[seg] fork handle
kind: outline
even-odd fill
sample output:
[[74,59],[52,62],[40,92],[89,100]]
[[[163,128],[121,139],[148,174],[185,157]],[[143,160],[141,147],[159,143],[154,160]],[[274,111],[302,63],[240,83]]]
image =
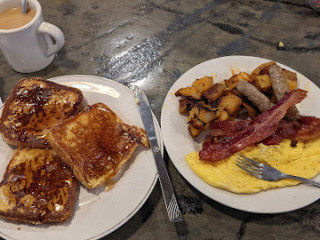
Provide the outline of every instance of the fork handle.
[[300,177],[291,175],[285,175],[286,178],[289,178],[301,181],[302,182],[313,185],[319,187],[320,187],[320,182],[319,182],[305,178]]

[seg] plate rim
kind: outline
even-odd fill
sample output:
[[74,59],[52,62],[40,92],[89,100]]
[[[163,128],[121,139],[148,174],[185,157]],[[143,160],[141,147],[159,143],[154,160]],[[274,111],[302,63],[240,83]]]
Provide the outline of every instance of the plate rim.
[[[153,177],[150,183],[148,188],[146,188],[146,194],[140,199],[138,204],[119,221],[110,228],[89,237],[83,238],[83,240],[89,240],[98,239],[106,236],[110,234],[118,229],[131,219],[141,208],[145,204],[147,200],[150,196],[154,189],[158,181],[158,173],[154,161],[152,162],[153,168],[148,169],[154,171]],[[87,78],[86,82],[90,82],[90,79],[94,79],[100,82],[99,84],[106,86],[111,86],[105,83],[111,83],[113,88],[115,86],[133,94],[131,90],[122,84],[116,81],[106,78],[98,76],[93,75],[79,74],[71,74],[69,75],[65,75],[57,76],[46,79],[47,80],[62,84],[70,82],[72,78],[80,78],[78,83],[85,82],[83,78]],[[159,122],[152,111],[153,120],[155,124],[156,134],[157,132],[160,148],[163,155],[164,152],[164,145],[162,133]],[[20,238],[14,238],[8,235],[8,231],[4,231],[3,227],[0,231],[0,236],[6,239],[16,240]],[[0,106],[0,115],[1,115],[5,102],[4,101],[2,106]],[[14,223],[1,219],[3,221],[14,224],[20,224],[18,223]],[[23,230],[21,229],[19,234],[23,234]],[[79,198],[79,193],[76,197]],[[26,238],[29,239],[30,235]],[[32,226],[36,228],[38,226]],[[13,230],[9,230],[10,233]],[[74,217],[74,213],[72,217]],[[31,238],[35,236],[31,236]],[[76,209],[73,210],[76,211]],[[67,236],[72,237],[73,236]]]
[[[212,197],[212,192],[208,192],[207,189],[216,189],[212,191],[221,192],[225,192],[222,194],[226,194],[232,195],[235,199],[237,196],[244,195],[248,196],[252,194],[241,194],[229,192],[229,191],[212,186],[201,179],[198,175],[193,172],[189,166],[190,170],[185,170],[181,167],[179,162],[182,161],[181,159],[176,159],[175,160],[167,141],[166,130],[167,124],[165,121],[165,116],[166,110],[168,103],[170,104],[169,100],[174,94],[173,90],[176,86],[180,84],[183,79],[190,74],[196,75],[197,69],[201,67],[201,65],[207,65],[217,61],[222,62],[237,59],[237,61],[242,60],[249,60],[247,61],[258,60],[262,62],[257,63],[257,67],[260,63],[271,61],[275,62],[279,65],[297,73],[298,77],[300,76],[307,80],[311,87],[315,86],[320,90],[318,86],[316,85],[309,79],[299,72],[284,64],[280,62],[260,57],[240,55],[230,55],[221,57],[213,58],[200,63],[192,67],[185,72],[173,83],[168,92],[165,98],[162,106],[160,123],[161,123],[164,144],[169,156],[171,161],[177,170],[183,177],[186,181],[192,185],[195,189],[203,194],[209,198],[221,204],[237,210],[254,213],[263,214],[275,214],[293,211],[307,206],[317,201],[320,197],[320,192],[318,198],[308,202],[309,203],[302,204],[298,207],[282,210],[277,209],[275,210],[266,210],[268,211],[261,210],[251,209],[240,207],[235,204],[226,203],[216,198]],[[280,191],[284,188],[276,188],[261,192],[259,193],[267,192],[273,192]],[[191,177],[186,174],[186,173],[192,171],[193,176]],[[194,182],[189,180],[193,178],[197,179]],[[292,186],[292,188],[302,186],[298,185],[296,186]],[[185,161],[184,156],[188,153],[185,153],[182,160]],[[189,81],[192,82],[197,78],[195,78]],[[179,114],[178,109],[176,109],[176,113]],[[203,73],[202,76],[206,76],[206,73]],[[232,76],[231,70],[229,76]],[[258,193],[254,193],[255,194],[260,194]],[[244,71],[248,70],[241,70]]]

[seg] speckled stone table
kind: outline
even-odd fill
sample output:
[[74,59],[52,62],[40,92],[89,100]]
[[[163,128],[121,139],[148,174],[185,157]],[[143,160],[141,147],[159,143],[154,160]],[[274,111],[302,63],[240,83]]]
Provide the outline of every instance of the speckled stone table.
[[[23,77],[40,76],[46,78],[71,74],[85,74],[101,76],[121,82],[133,82],[138,84],[146,91],[156,116],[160,121],[161,107],[167,92],[173,83],[185,72],[192,67],[204,61],[226,55],[245,55],[262,57],[280,62],[298,71],[320,86],[320,14],[309,8],[303,0],[243,0],[239,1],[223,0],[124,0],[117,1],[84,0],[40,0],[43,7],[44,19],[60,27],[65,35],[65,45],[50,66],[40,72],[29,74],[22,74],[12,71],[0,54],[0,96],[4,101],[17,80]],[[196,190],[179,174],[170,161],[169,157],[165,155],[170,175],[183,213],[184,221],[178,224],[169,223],[158,183],[143,207],[124,225],[103,239],[229,239],[300,239],[320,239],[320,205],[318,201],[307,207],[288,213],[272,215],[253,214],[232,209],[213,201]]]

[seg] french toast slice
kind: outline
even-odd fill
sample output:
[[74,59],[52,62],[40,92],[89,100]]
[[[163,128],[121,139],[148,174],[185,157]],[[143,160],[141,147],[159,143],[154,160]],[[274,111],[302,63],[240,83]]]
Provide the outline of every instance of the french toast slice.
[[0,131],[5,141],[14,146],[44,148],[49,147],[47,135],[50,129],[60,121],[78,114],[83,109],[84,101],[83,95],[80,90],[38,78],[33,78],[27,79],[25,78],[18,81],[5,102],[0,121]]
[[72,170],[65,164],[61,160],[55,152],[51,149],[29,148],[25,148],[16,150],[6,169],[3,179],[0,184],[0,217],[15,222],[38,224],[46,223],[61,222],[68,220],[72,215],[77,193],[78,183],[72,173]]
[[50,131],[49,136],[49,142],[52,147],[67,165],[71,167],[76,178],[87,188],[92,189],[105,184],[107,180],[111,178],[117,174],[123,165],[133,154],[136,148],[140,145],[149,148],[149,142],[145,130],[136,126],[126,124],[121,120],[119,116],[103,103],[97,103],[89,107],[87,111],[78,115],[71,119],[67,119]]

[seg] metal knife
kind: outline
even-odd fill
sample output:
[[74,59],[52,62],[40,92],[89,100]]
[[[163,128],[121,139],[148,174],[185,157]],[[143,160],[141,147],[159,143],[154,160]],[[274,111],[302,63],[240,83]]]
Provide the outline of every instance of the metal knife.
[[168,213],[169,221],[172,222],[178,222],[182,220],[182,216],[178,205],[176,199],[174,191],[168,174],[158,142],[155,132],[155,129],[151,109],[147,98],[144,92],[138,87],[134,85],[129,85],[129,87],[133,92],[136,98],[136,100],[143,123],[148,136],[149,141],[157,167],[160,183],[165,204]]

